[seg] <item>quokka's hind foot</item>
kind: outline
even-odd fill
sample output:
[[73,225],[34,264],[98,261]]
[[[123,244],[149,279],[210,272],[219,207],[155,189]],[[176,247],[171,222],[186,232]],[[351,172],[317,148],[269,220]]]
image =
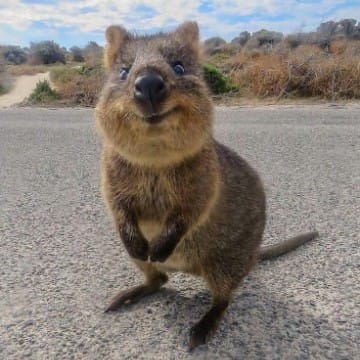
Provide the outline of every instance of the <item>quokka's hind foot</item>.
[[229,300],[223,300],[219,301],[215,301],[212,306],[210,310],[206,313],[202,319],[191,328],[190,333],[189,350],[191,351],[198,346],[206,343],[217,328],[220,321],[229,303]]
[[154,293],[158,291],[163,284],[165,284],[168,279],[167,275],[161,273],[157,278],[153,278],[151,282],[140,285],[121,291],[114,296],[109,305],[105,310],[105,312],[109,312],[114,311],[120,308],[121,306],[133,304],[137,302],[143,298]]
[[200,345],[205,344],[216,331],[231,300],[233,292],[237,287],[247,273],[251,266],[251,263],[245,264],[242,269],[239,269],[236,279],[231,278],[224,276],[225,271],[219,271],[215,272],[208,269],[205,272],[205,278],[209,286],[212,296],[212,306],[202,318],[191,329],[190,333],[189,350],[191,351]]

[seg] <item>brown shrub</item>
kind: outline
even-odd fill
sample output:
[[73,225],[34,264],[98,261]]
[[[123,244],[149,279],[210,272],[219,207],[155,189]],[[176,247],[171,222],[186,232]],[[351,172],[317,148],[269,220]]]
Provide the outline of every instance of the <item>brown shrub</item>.
[[272,96],[275,94],[279,94],[283,85],[286,81],[287,77],[286,67],[282,66],[280,56],[271,56],[257,53],[255,57],[255,54],[242,55],[238,56],[236,60],[233,60],[236,65],[230,73],[230,78],[231,82],[238,86],[242,94],[249,96],[255,96],[259,97]]
[[74,66],[61,65],[59,66],[55,66],[51,68],[50,77],[52,82],[56,83],[57,85],[61,84],[65,84],[69,82],[73,81],[74,76],[78,76],[79,72]]
[[85,61],[88,66],[96,66],[101,64],[103,59],[103,47],[99,46],[95,41],[90,41],[85,47],[83,50]]
[[283,57],[288,57],[291,51],[292,51],[290,46],[288,42],[286,41],[282,41],[274,46],[272,50],[272,53]]
[[335,57],[329,57],[320,61],[316,58],[312,63],[312,70],[314,74],[309,82],[310,96],[320,96],[328,99],[351,98],[360,98],[360,62],[358,59],[343,57],[333,58]]
[[283,51],[278,52],[274,51],[269,54],[260,53],[254,54],[242,53],[228,60],[230,81],[240,89],[240,93],[249,97],[253,96],[260,97],[281,97],[285,96],[290,97],[319,97],[334,100],[344,98],[360,98],[360,57],[356,55],[360,48],[359,42],[351,41],[337,40],[330,49],[330,53],[325,52],[315,45],[301,45],[289,52]]
[[344,53],[346,50],[349,42],[344,39],[339,39],[331,42],[329,49],[329,52],[334,55],[339,55],[344,54]]
[[[97,68],[91,69],[85,73],[73,73],[72,70],[64,72],[65,77],[57,76],[52,76],[52,78],[55,83],[57,90],[60,95],[62,100],[71,105],[92,106],[96,104],[99,94],[103,86],[105,77],[102,68],[98,67]],[[66,76],[70,73],[74,75],[70,78]]]
[[300,45],[300,46],[293,50],[289,53],[287,58],[293,61],[297,60],[301,63],[308,60],[316,57],[317,58],[323,58],[323,57],[327,56],[326,52],[316,45]]
[[339,39],[331,42],[329,50],[330,53],[334,55],[344,55],[347,57],[360,56],[360,41],[356,40],[351,40]]

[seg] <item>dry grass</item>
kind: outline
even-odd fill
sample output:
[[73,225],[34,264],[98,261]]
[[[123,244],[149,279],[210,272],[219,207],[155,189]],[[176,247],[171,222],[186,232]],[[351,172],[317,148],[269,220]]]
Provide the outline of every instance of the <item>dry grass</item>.
[[35,75],[39,73],[44,73],[48,71],[49,71],[49,66],[43,65],[35,65],[23,64],[21,65],[9,65],[7,66],[7,70],[10,74],[14,76],[29,75]]
[[303,45],[291,51],[285,51],[283,46],[280,51],[275,50],[268,54],[257,52],[248,53],[243,52],[227,60],[230,82],[239,87],[241,96],[262,98],[269,97],[286,98],[305,97],[314,97],[334,100],[343,99],[360,99],[360,41],[337,40],[331,44],[329,52],[325,52],[316,46]]
[[73,81],[74,77],[75,77],[80,74],[79,73],[74,66],[69,66],[64,65],[60,66],[56,66],[51,68],[50,75],[51,81],[57,84],[57,86],[60,86],[64,84],[68,84],[68,83]]
[[360,57],[360,41],[358,40],[348,40],[341,39],[333,41],[330,45],[330,53],[336,56],[341,55],[348,57]]
[[92,106],[96,104],[99,94],[103,86],[105,76],[101,67],[95,67],[91,68],[83,67],[77,68],[66,66],[54,67],[50,74],[51,78],[55,85],[57,90],[60,95],[62,103],[69,105]]

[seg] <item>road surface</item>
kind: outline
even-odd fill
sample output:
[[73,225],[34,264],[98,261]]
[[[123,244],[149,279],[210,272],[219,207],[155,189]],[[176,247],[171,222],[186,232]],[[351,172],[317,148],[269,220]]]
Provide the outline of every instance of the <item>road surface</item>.
[[105,315],[103,309],[117,290],[139,283],[141,278],[125,253],[105,211],[99,191],[99,144],[94,128],[93,111],[82,109],[7,109],[0,112],[0,359],[8,359],[300,359],[359,359],[360,329],[359,233],[360,137],[360,105],[337,106],[321,105],[247,108],[219,108],[216,113],[216,137],[241,153],[260,172],[268,195],[268,221],[264,243],[275,242],[302,231],[317,229],[321,235],[319,239],[281,258],[258,265],[237,292],[218,331],[209,344],[201,347],[191,354],[187,352],[188,329],[205,312],[210,300],[206,287],[201,280],[182,274],[174,274],[164,290],[129,309]]

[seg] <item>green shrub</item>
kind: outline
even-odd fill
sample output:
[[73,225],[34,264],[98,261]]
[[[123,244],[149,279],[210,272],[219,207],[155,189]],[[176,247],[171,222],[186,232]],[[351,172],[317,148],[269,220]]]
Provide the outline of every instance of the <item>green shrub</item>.
[[29,56],[29,63],[33,65],[44,64],[53,64],[58,62],[65,64],[66,62],[64,50],[60,48],[58,44],[53,41],[43,41],[36,43],[30,43]]
[[21,48],[18,46],[14,46],[8,45],[10,46],[0,46],[0,52],[3,56],[7,64],[10,64],[17,65],[25,63],[27,60],[27,55],[25,51]]
[[0,95],[2,95],[6,93],[10,90],[12,83],[12,78],[8,72],[6,71],[5,60],[1,53],[0,56]]
[[51,80],[52,81],[57,84],[65,84],[71,82],[78,73],[78,72],[77,68],[68,66],[56,66],[51,68],[50,72],[50,76]]
[[91,66],[87,65],[80,65],[75,67],[76,71],[81,75],[91,75],[101,73],[103,72],[103,68],[101,64],[99,64]]
[[227,93],[233,90],[236,90],[236,88],[230,85],[228,78],[218,69],[215,66],[207,64],[203,65],[204,78],[210,89],[213,94],[218,94]]
[[4,95],[4,94],[8,93],[12,85],[13,81],[12,77],[9,74],[0,72],[0,95]]
[[59,96],[56,91],[55,91],[51,88],[50,83],[46,80],[40,80],[42,81],[38,81],[35,88],[29,97],[29,101],[32,103],[40,103],[42,104],[51,102],[58,99],[60,97]]
[[83,50],[81,48],[77,46],[74,46],[70,48],[71,55],[72,57],[72,61],[77,62],[82,62],[86,59],[84,59]]
[[63,85],[71,83],[78,79],[78,75],[85,76],[89,76],[96,75],[103,72],[102,66],[88,66],[84,65],[72,66],[61,65],[52,67],[50,71],[50,75],[51,81],[55,83],[56,85],[60,87]]

